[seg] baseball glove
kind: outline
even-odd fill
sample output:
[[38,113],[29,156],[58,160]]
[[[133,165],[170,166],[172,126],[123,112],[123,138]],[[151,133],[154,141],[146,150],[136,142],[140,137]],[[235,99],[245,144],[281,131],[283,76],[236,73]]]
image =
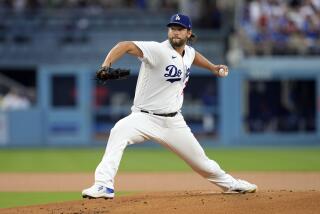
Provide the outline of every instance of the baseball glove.
[[129,69],[113,68],[109,66],[102,66],[96,73],[96,80],[100,83],[104,84],[109,80],[118,80],[125,79],[130,75],[130,71]]

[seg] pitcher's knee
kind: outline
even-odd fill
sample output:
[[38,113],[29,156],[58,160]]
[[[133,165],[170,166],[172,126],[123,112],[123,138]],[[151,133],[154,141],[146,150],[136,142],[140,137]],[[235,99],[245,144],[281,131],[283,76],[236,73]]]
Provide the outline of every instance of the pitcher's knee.
[[130,124],[126,123],[124,123],[120,120],[111,130],[110,132],[109,141],[124,141],[128,143],[129,144],[133,144],[139,141],[143,140],[143,139],[139,134],[135,127]]
[[123,134],[124,130],[125,130],[123,126],[118,124],[117,122],[116,124],[110,131],[110,136],[118,136],[122,134]]

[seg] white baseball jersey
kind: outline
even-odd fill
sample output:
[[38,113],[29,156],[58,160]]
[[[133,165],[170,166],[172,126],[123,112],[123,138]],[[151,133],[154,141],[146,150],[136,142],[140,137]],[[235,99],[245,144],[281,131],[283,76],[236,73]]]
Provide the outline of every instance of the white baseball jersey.
[[[114,180],[125,148],[129,145],[142,143],[148,140],[152,140],[168,148],[174,152],[186,162],[193,169],[211,182],[226,190],[235,189],[240,182],[221,169],[219,165],[213,160],[209,159],[186,123],[180,112],[174,116],[170,117],[151,114],[139,111],[139,109],[150,111],[154,113],[162,114],[175,112],[180,110],[183,100],[183,90],[188,79],[189,75],[189,70],[195,56],[195,50],[187,45],[185,48],[185,53],[183,57],[171,47],[169,40],[161,43],[153,42],[133,42],[143,51],[143,57],[137,84],[134,103],[132,113],[128,116],[118,121],[111,130],[105,153],[95,172],[95,185],[84,192],[93,191],[91,195],[99,197],[102,196],[95,192],[95,186],[104,186],[114,190]],[[252,184],[252,188],[256,188]]]
[[138,46],[143,53],[143,58],[139,58],[142,62],[139,73],[135,94],[133,109],[141,109],[156,113],[170,113],[179,111],[181,109],[183,101],[183,91],[189,78],[190,68],[194,60],[195,55],[195,51],[192,47],[185,45],[185,52],[183,57],[173,48],[168,40],[161,43],[153,42],[134,41],[134,44]]

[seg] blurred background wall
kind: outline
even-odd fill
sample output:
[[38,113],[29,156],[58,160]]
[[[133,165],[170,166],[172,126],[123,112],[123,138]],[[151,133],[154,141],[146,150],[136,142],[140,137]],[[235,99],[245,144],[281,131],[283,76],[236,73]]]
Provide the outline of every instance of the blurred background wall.
[[0,0],[0,145],[4,147],[23,146],[104,145],[110,130],[116,121],[130,113],[140,63],[135,57],[126,56],[114,66],[130,68],[133,74],[128,80],[110,82],[105,85],[98,85],[94,80],[95,71],[99,68],[109,50],[118,42],[124,40],[143,40],[164,41],[167,36],[166,24],[171,15],[178,12],[188,14],[193,20],[194,31],[199,39],[193,46],[216,64],[228,64],[231,70],[228,78],[218,79],[206,71],[193,67],[191,71],[191,77],[185,92],[185,102],[182,110],[186,120],[201,143],[205,145],[319,145],[320,141],[319,93],[320,67],[320,0],[201,0],[197,1],[187,0],[119,0]]

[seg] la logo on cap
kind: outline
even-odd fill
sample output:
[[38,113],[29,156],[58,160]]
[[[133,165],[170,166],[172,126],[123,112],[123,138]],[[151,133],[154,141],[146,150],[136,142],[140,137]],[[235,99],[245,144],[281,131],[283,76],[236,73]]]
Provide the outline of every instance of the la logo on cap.
[[175,20],[180,20],[179,14],[178,16],[177,14]]

